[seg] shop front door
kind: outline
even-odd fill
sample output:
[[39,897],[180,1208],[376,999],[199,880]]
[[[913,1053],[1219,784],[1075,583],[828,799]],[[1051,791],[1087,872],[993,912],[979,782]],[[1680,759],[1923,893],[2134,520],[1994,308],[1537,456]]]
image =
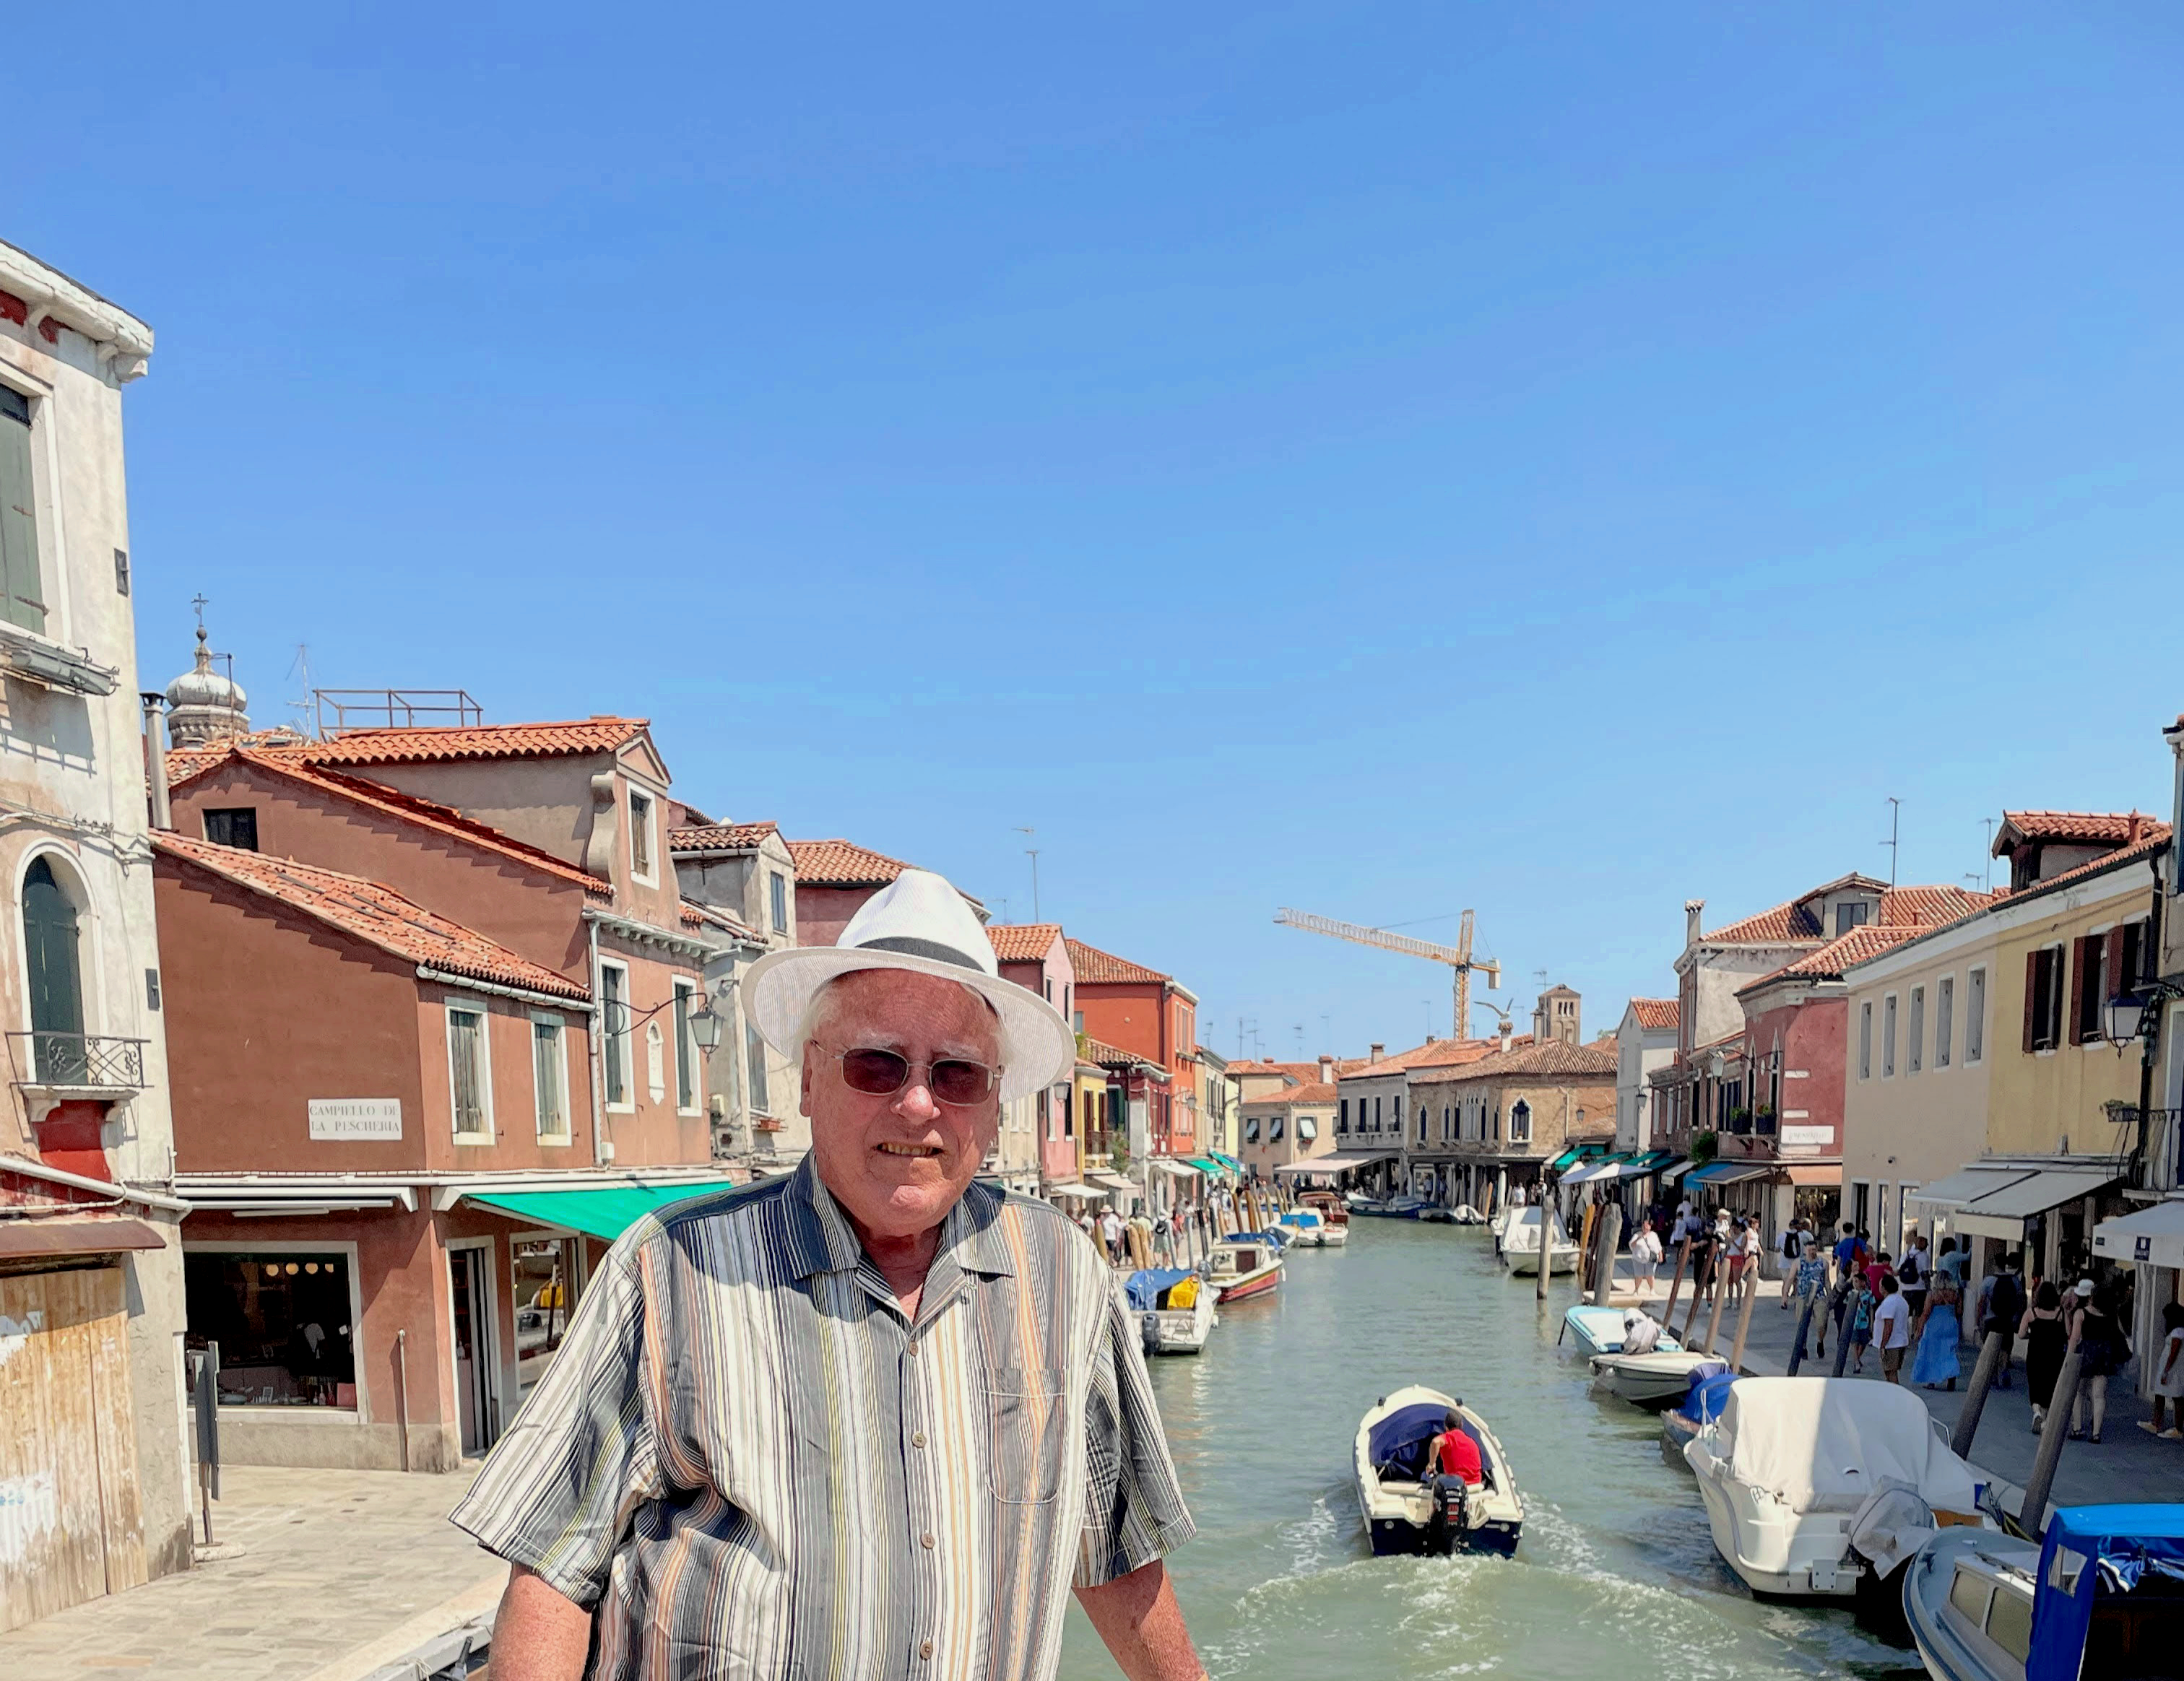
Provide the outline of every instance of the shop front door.
[[466,1456],[481,1455],[492,1446],[496,1435],[493,1379],[493,1342],[491,1333],[489,1249],[453,1249],[449,1252],[457,1398],[462,1453]]

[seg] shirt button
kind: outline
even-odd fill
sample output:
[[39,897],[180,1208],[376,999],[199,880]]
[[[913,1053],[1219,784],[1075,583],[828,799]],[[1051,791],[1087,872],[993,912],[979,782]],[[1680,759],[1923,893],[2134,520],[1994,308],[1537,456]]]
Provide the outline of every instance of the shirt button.
[[922,1449],[927,1445],[927,1434],[922,1431],[916,1431],[912,1437],[912,1444],[915,1448]]
[[927,1550],[932,1550],[935,1545],[934,1536],[928,1531],[921,1536],[921,1545]]
[[933,1644],[929,1639],[921,1643],[920,1654],[922,1658],[929,1660],[933,1656]]
[[906,1353],[909,1356],[915,1357],[918,1350],[918,1344],[914,1341],[911,1341],[906,1345]]

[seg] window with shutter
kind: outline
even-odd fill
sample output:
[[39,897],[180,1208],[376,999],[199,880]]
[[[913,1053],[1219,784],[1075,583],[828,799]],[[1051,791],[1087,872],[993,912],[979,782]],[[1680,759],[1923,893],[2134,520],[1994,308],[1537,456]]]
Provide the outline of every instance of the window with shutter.
[[602,1060],[606,1103],[625,1105],[632,1101],[630,1065],[631,1057],[627,970],[618,965],[601,964]]
[[29,399],[14,389],[0,385],[0,588],[4,588],[4,600],[0,600],[0,618],[34,632],[43,632],[46,617],[38,558]]
[[695,1089],[696,1055],[690,1023],[694,988],[680,981],[675,982],[674,1019],[677,1107],[685,1113],[697,1109]]
[[1981,1062],[1984,1052],[1984,1020],[1987,972],[1983,966],[1968,971],[1964,1028],[1965,1060],[1968,1065]]
[[1884,997],[1882,1013],[1882,1055],[1881,1073],[1884,1079],[1892,1077],[1896,1072],[1897,1026],[1897,997],[1892,994]]
[[566,1140],[570,1129],[561,1021],[557,1017],[533,1016],[532,1036],[535,1112],[538,1137],[544,1140]]
[[2061,1044],[2064,1016],[2064,949],[2059,944],[2028,954],[2027,962],[2025,1046],[2028,1052],[2053,1049]]
[[476,1139],[491,1136],[489,1069],[486,1014],[476,1006],[450,1004],[447,1010],[454,1133],[458,1138]]
[[2105,934],[2081,937],[2072,944],[2073,973],[2071,978],[2070,1043],[2081,1044],[2099,1039],[2103,996],[2103,971],[2107,941]]
[[1906,1066],[1908,1074],[1915,1074],[1922,1071],[1925,1004],[1925,988],[1922,986],[1915,986],[1911,989],[1907,1026]]
[[1873,1005],[1869,999],[1860,1005],[1858,1044],[1858,1077],[1862,1080],[1870,1079],[1872,1070]]
[[765,1043],[755,1026],[746,1026],[746,1059],[748,1070],[749,1100],[752,1110],[761,1114],[770,1114]]
[[1950,1066],[1953,1051],[1954,977],[1945,976],[1937,983],[1934,1066],[1938,1070]]

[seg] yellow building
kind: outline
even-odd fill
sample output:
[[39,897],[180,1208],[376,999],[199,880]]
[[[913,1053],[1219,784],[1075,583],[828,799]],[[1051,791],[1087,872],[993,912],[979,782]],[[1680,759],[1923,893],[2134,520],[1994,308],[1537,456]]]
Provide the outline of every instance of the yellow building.
[[[2011,1248],[2027,1246],[2027,1267],[2047,1277],[2085,1262],[2096,1218],[2120,1211],[2137,1121],[2111,1116],[2109,1105],[2137,1105],[2141,1062],[2135,1045],[2120,1051],[2103,1037],[2107,999],[2142,982],[2150,972],[2149,923],[2169,835],[2166,826],[2135,814],[2009,812],[1996,840],[1996,854],[2012,863],[2011,893],[1982,916],[1995,931],[1985,1032],[1988,1088],[1983,1157],[1919,1191],[1912,1205],[1946,1216],[1948,1230]],[[1901,1033],[1903,1060],[1930,1056],[1934,1005],[1914,1015],[1908,997],[1897,989],[1892,1006],[1864,986],[1854,1010],[1872,1003],[1890,1012],[1875,1032],[1884,1055],[1892,1033]],[[1850,1054],[1855,1063],[1864,1030],[1859,1016],[1852,1024]]]

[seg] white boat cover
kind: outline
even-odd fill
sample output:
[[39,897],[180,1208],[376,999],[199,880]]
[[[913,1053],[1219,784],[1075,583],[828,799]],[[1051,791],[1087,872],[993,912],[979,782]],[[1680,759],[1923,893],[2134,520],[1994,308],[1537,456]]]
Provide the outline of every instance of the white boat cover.
[[1769,1492],[1793,1512],[1857,1511],[1889,1481],[1913,1490],[1930,1506],[1963,1514],[1975,1510],[1976,1485],[1970,1468],[1936,1436],[1929,1411],[1915,1394],[1896,1385],[1858,1379],[1749,1378],[1733,1384],[1716,1425],[1701,1440],[1735,1479]]

